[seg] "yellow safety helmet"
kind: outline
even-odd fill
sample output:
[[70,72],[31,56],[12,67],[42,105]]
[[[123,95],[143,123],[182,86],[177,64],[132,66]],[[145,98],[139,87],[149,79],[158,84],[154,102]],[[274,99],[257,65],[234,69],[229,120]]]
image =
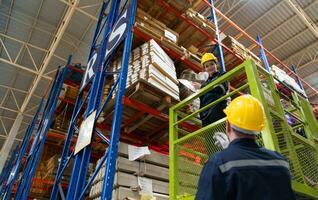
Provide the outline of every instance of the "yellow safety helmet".
[[217,58],[211,53],[206,53],[202,56],[201,61],[202,66],[205,62],[213,60],[213,61],[217,62]]
[[240,132],[247,134],[256,134],[260,132],[263,128],[265,124],[265,120],[264,109],[260,101],[250,95],[243,95],[236,98],[224,109],[224,110],[225,115],[226,113],[227,119],[231,125],[232,128]]

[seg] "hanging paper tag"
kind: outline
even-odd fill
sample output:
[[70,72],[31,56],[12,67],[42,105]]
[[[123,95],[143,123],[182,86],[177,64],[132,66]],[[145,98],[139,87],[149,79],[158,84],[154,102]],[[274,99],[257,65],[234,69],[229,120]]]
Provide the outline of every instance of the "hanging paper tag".
[[149,150],[148,146],[142,147],[138,147],[130,145],[128,145],[128,157],[130,161],[132,161],[137,160],[137,159],[146,155],[150,155],[152,153]]
[[138,177],[138,184],[141,189],[141,193],[144,193],[152,196],[153,195],[152,180],[147,178],[142,177]]
[[74,152],[74,154],[76,154],[84,148],[91,143],[92,134],[95,120],[96,115],[96,111],[95,111],[89,115],[82,123],[80,128],[78,137]]

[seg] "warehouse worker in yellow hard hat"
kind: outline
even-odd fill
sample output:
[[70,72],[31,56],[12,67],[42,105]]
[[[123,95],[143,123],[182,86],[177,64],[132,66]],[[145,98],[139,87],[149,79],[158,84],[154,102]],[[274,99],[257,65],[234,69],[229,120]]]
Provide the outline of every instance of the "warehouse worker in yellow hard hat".
[[226,128],[226,134],[222,133],[216,133],[213,137],[217,144],[223,146],[224,150],[215,154],[208,160],[203,168],[200,176],[198,190],[196,196],[196,200],[291,200],[295,199],[291,186],[291,177],[289,169],[289,164],[285,158],[279,153],[260,147],[256,142],[256,136],[260,133],[264,126],[265,122],[264,110],[262,104],[255,98],[249,95],[245,95],[235,98],[224,111],[227,117]]
[[[223,74],[219,69],[218,65],[218,61],[216,57],[211,53],[206,53],[202,56],[201,61],[201,63],[204,70],[208,75],[207,80],[201,85],[201,89],[207,85],[218,78]],[[227,100],[224,100],[219,103],[213,106],[209,109],[200,113],[200,118],[202,122],[202,125],[205,126],[225,117],[225,113],[224,115],[223,110],[227,105]],[[224,82],[211,90],[200,97],[200,107],[202,108],[212,102],[220,98],[225,95],[228,91],[228,82]]]

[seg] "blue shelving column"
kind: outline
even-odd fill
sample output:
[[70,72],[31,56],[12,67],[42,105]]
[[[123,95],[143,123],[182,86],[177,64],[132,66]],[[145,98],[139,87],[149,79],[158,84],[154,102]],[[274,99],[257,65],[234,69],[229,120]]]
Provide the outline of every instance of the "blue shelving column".
[[[221,72],[226,72],[225,64],[224,59],[222,47],[221,42],[220,34],[219,30],[217,17],[216,14],[214,5],[214,1],[213,0],[209,0],[210,5],[211,5],[210,9],[211,15],[211,20],[214,24],[215,25],[216,39],[217,41],[216,48],[218,51],[218,55],[219,63],[221,70]],[[214,50],[212,52],[216,49],[214,47]]]
[[[111,199],[115,172],[115,167],[118,151],[118,146],[120,135],[120,127],[122,116],[122,97],[125,91],[129,60],[132,43],[132,29],[135,17],[137,0],[131,0],[129,4],[123,1],[118,0],[103,2],[102,6],[88,59],[87,67],[80,87],[80,91],[76,102],[66,140],[64,146],[61,160],[51,195],[51,199],[57,199],[62,175],[70,160],[74,157],[74,163],[66,197],[69,200],[76,200],[83,199],[86,192],[90,186],[101,167],[106,162],[106,168],[101,199]],[[99,164],[96,168],[90,180],[86,183],[87,172],[91,154],[91,148],[90,141],[95,133],[109,146]],[[116,88],[117,90],[112,124],[108,139],[101,133],[94,128],[96,122],[98,118],[111,98]],[[122,63],[121,70],[114,72],[110,70],[109,65],[119,45],[123,47]],[[104,102],[101,102],[106,77],[115,73],[120,77],[115,81],[109,93]],[[79,131],[77,143],[73,152],[70,151],[70,146],[75,130]],[[87,100],[87,105],[85,109],[83,122],[80,129],[77,126],[79,114],[84,109],[83,106]],[[86,97],[82,96],[85,90],[89,91]],[[84,128],[84,124],[90,126],[92,130]],[[110,11],[105,15],[106,10]]]
[[21,144],[19,148],[19,151],[17,152],[16,161],[14,164],[12,162],[12,169],[9,171],[10,173],[5,182],[6,183],[1,196],[0,197],[5,200],[10,199],[13,186],[18,176],[19,171],[21,166],[22,160],[25,155],[30,142],[31,137],[38,119],[38,116],[41,110],[43,102],[43,98],[39,104],[38,108],[31,123],[28,127]]
[[[82,109],[84,104],[88,98],[89,95],[86,96],[86,98],[82,99],[83,95],[83,91],[81,91],[78,95],[74,108],[70,123],[68,128],[67,135],[64,145],[61,157],[60,156],[60,161],[56,175],[50,199],[57,199],[60,185],[63,174],[65,169],[68,165],[70,160],[74,158],[74,152],[70,152],[71,144],[72,139],[76,130],[79,130],[76,126],[77,122],[77,120]],[[97,47],[96,43],[100,35],[101,34],[106,22],[106,18],[104,14],[107,7],[109,3],[109,1],[107,2],[103,2],[96,28],[88,58],[89,58],[88,66],[92,65],[94,63],[90,63],[90,59],[94,58],[96,63],[97,56],[96,58],[94,57]],[[95,67],[97,66],[93,66],[91,67]],[[89,93],[90,95],[90,90]]]
[[265,52],[262,42],[261,38],[258,34],[257,36],[257,40],[260,46],[260,57],[264,64],[265,68],[268,73],[270,72],[270,66]]
[[[291,69],[296,75],[296,79],[297,83],[304,92],[305,90],[301,81],[297,73],[297,70],[295,65],[291,65]],[[306,97],[307,99],[307,96]]]
[[43,115],[38,128],[30,150],[29,156],[28,156],[25,168],[24,168],[22,177],[19,183],[17,191],[15,195],[15,200],[26,200],[28,196],[32,182],[32,179],[34,175],[40,159],[41,155],[45,142],[47,133],[50,127],[51,122],[54,116],[54,112],[57,104],[59,95],[62,88],[66,72],[70,69],[67,68],[72,58],[70,57],[67,64],[62,70],[58,69],[51,89],[44,109]]
[[18,154],[18,152],[19,146],[17,146],[12,153],[10,158],[6,163],[2,171],[0,178],[0,199],[4,199],[3,198],[7,185],[8,177],[10,176],[10,172],[11,172],[14,165],[17,160]]

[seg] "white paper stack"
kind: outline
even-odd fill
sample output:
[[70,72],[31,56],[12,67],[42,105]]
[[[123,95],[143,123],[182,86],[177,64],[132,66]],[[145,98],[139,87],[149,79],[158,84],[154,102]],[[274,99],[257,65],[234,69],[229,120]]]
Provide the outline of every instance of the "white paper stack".
[[[148,82],[155,87],[159,89],[175,99],[179,101],[179,93],[178,84],[175,67],[173,62],[171,59],[164,51],[154,40],[151,40],[146,43],[132,51],[129,64],[126,88],[133,84],[142,79]],[[118,71],[121,67],[121,59],[114,62],[114,71]],[[119,79],[117,73],[114,77],[115,80]]]
[[276,77],[279,81],[286,83],[288,85],[296,91],[306,96],[305,92],[304,92],[293,78],[288,75],[285,71],[274,65],[272,65],[271,68],[271,74]]
[[[169,160],[168,156],[149,150],[145,151],[145,147],[140,148],[136,147],[131,147],[130,145],[123,143],[119,143],[118,156],[116,166],[116,173],[114,177],[114,183],[112,200],[133,199],[141,199],[142,194],[147,194],[159,200],[169,200],[169,173],[168,164]],[[102,191],[103,182],[105,175],[105,165],[104,163],[94,180],[89,195],[89,199],[94,200],[101,200],[100,196]],[[136,160],[130,162],[131,153],[133,153]]]

